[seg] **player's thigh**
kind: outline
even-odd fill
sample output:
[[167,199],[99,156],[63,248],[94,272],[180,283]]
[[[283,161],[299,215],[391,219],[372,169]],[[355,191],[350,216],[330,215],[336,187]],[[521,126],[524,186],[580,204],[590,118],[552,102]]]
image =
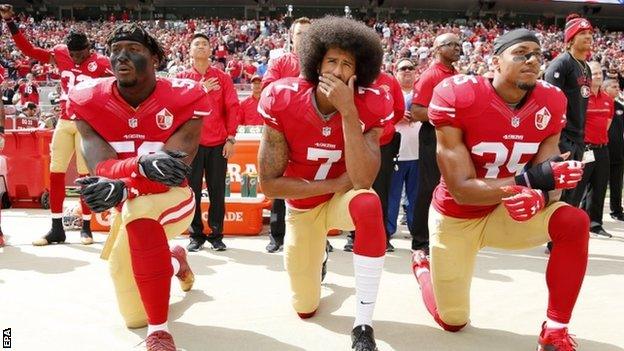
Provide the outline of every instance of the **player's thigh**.
[[328,230],[335,229],[349,231],[356,229],[349,210],[349,205],[353,198],[360,194],[368,193],[377,194],[371,189],[361,189],[359,190],[351,190],[345,193],[337,193],[327,202],[326,217],[327,220],[326,225]]
[[180,221],[185,218],[188,214],[193,212],[195,204],[193,194],[190,188],[186,187],[173,187],[165,193],[146,195],[140,196],[125,202],[121,213],[123,224],[127,224],[137,219],[152,219],[157,221],[164,226],[173,223]]
[[65,173],[75,149],[75,135],[77,131],[75,126],[75,122],[60,119],[54,131],[50,147],[51,153],[50,170],[54,173]]
[[513,250],[529,248],[541,245],[549,241],[548,224],[553,213],[562,206],[566,206],[566,203],[559,201],[551,204],[539,212],[529,220],[522,222],[515,221],[509,215],[503,205],[499,205],[487,218],[482,245],[485,246]]
[[470,307],[470,289],[476,255],[479,249],[479,244],[484,225],[484,219],[460,219],[444,216],[431,207],[429,214],[431,269],[431,277],[439,314],[444,322],[451,325],[461,325],[468,322]]
[[114,217],[111,228],[111,237],[116,237],[112,231],[117,231],[116,239],[108,259],[109,263],[109,272],[113,282],[120,312],[128,327],[135,328],[144,326],[147,322],[147,317],[138,290],[133,273],[127,234],[125,227],[121,222],[121,216],[118,215]]
[[89,171],[83,154],[82,147],[82,138],[79,132],[76,129],[76,133],[74,135],[74,142],[76,159],[76,163],[78,174],[82,175],[89,174]]
[[324,223],[322,204],[321,206],[308,211],[302,212],[287,209],[286,220],[286,232],[284,242],[284,264],[289,276],[292,293],[292,303],[295,310],[301,313],[308,313],[313,311],[317,308],[320,301],[320,283],[322,262],[324,257],[327,228]]

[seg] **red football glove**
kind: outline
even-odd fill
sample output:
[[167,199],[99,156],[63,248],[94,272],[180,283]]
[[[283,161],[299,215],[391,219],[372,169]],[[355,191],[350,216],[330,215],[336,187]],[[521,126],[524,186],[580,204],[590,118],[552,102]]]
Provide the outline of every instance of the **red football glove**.
[[583,163],[579,161],[571,161],[555,162],[551,162],[551,165],[553,173],[553,177],[555,181],[555,189],[571,189],[576,187],[578,182],[581,180],[583,172]]
[[513,185],[515,186],[508,186],[500,188],[511,196],[502,199],[502,203],[512,218],[517,221],[525,221],[530,219],[539,211],[545,207],[545,202],[546,202],[544,194],[541,190],[528,188],[523,186]]

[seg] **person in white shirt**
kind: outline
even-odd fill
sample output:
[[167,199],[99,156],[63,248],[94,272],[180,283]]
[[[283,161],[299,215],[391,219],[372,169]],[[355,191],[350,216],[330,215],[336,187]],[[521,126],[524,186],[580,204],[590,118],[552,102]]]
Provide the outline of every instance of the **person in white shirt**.
[[391,235],[395,233],[397,228],[397,221],[401,200],[402,191],[404,187],[407,198],[407,222],[409,227],[412,228],[413,214],[413,208],[417,191],[418,157],[419,159],[418,146],[418,138],[421,122],[411,122],[409,117],[412,99],[416,65],[409,58],[402,58],[397,61],[395,75],[401,86],[405,101],[405,118],[395,125],[396,131],[401,133],[401,140],[397,165],[393,174],[388,199],[388,216],[386,226],[388,233]]

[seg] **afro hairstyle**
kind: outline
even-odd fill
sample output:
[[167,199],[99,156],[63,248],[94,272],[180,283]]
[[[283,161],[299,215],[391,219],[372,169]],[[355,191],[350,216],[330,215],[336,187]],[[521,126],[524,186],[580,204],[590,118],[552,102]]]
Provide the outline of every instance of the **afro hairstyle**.
[[349,52],[355,57],[355,74],[357,78],[356,84],[365,87],[371,85],[380,73],[383,56],[383,51],[380,39],[376,32],[361,22],[341,17],[327,16],[326,17],[313,21],[308,31],[304,33],[297,51],[300,61],[301,73],[306,79],[316,85],[319,81],[319,72],[323,58],[329,49],[336,48]]

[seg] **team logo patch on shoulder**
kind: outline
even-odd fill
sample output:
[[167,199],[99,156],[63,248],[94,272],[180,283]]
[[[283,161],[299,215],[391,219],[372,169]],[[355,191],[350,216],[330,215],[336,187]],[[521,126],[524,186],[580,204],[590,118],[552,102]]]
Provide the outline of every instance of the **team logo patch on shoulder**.
[[87,68],[89,72],[94,72],[96,71],[98,67],[97,62],[93,61],[88,64]]
[[171,127],[173,123],[173,115],[165,108],[162,109],[162,110],[155,115],[156,119],[156,123],[159,128],[163,130],[168,130],[166,129],[172,128]]
[[543,130],[547,127],[549,122],[551,118],[551,114],[547,108],[543,107],[542,109],[535,113],[535,127],[539,130]]

